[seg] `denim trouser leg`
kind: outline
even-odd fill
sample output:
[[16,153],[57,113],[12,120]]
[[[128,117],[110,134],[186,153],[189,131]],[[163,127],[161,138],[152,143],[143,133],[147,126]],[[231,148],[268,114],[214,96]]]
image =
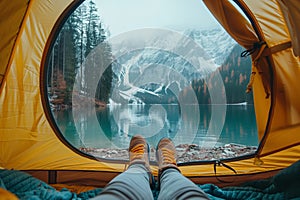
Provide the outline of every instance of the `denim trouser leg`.
[[109,182],[109,183],[99,195],[94,199],[117,200],[127,200],[125,199],[132,200],[153,200],[153,194],[149,182],[149,175],[144,165],[140,164],[135,164],[130,166],[127,170],[119,175]]
[[165,170],[162,174],[160,178],[160,194],[159,192],[158,200],[164,200],[171,199],[169,200],[186,199],[209,199],[205,193],[196,185],[190,180],[182,175],[178,170],[171,168]]

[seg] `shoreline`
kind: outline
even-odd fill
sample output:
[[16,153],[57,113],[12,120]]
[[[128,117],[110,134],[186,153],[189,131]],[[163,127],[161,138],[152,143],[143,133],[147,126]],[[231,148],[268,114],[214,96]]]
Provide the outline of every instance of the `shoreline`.
[[[181,163],[197,161],[206,161],[219,160],[229,158],[233,158],[242,156],[252,154],[256,152],[257,148],[256,146],[249,146],[238,144],[231,143],[218,147],[206,148],[193,144],[181,144],[176,146],[177,158],[177,163]],[[90,148],[82,147],[78,149],[85,153],[89,154],[98,158],[117,160],[128,160],[129,158],[128,149],[120,149],[98,148]],[[156,161],[155,154],[155,150],[152,146],[150,149],[150,161]]]

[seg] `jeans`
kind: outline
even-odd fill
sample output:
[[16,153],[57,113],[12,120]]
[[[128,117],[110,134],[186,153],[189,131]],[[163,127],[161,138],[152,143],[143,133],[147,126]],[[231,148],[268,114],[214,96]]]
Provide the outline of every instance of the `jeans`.
[[[149,184],[149,175],[145,167],[141,164],[134,164],[129,167],[126,171],[114,178],[94,200],[98,199],[111,200],[123,200],[127,199],[132,200],[153,200],[153,194]],[[157,200],[172,200],[177,199],[181,200],[186,199],[209,199],[206,195],[200,188],[187,178],[182,175],[178,170],[171,168],[165,170],[162,174],[160,178],[160,192]]]

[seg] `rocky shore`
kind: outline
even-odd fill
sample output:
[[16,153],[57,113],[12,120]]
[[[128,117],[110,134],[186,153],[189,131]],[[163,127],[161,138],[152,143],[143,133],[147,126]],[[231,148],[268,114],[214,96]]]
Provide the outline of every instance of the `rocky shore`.
[[[248,146],[237,144],[227,144],[223,146],[210,148],[204,148],[194,144],[182,144],[176,146],[177,154],[177,162],[180,163],[195,161],[205,161],[214,160],[237,157],[254,153],[258,148],[253,146]],[[118,149],[96,148],[80,148],[80,150],[88,154],[92,155],[96,157],[110,159],[117,159],[128,160],[129,157],[127,149]],[[150,160],[155,161],[155,148],[150,148],[151,154]]]

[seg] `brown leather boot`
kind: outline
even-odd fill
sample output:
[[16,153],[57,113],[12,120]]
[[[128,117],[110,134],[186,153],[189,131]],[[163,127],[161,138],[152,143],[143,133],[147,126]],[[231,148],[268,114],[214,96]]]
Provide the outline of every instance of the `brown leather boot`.
[[171,139],[167,138],[162,138],[159,142],[156,149],[156,157],[158,164],[158,169],[159,167],[158,174],[158,181],[160,186],[160,178],[163,172],[164,171],[169,168],[173,168],[179,171],[180,173],[180,171],[177,166],[176,159],[176,149]]
[[150,149],[148,144],[145,139],[141,136],[140,135],[137,135],[133,136],[130,142],[129,149],[129,166],[133,165],[134,164],[143,164],[147,170],[147,172],[149,175],[150,184],[151,188],[154,188],[154,184],[155,184],[154,178],[151,172],[149,161],[150,156],[149,155]]

